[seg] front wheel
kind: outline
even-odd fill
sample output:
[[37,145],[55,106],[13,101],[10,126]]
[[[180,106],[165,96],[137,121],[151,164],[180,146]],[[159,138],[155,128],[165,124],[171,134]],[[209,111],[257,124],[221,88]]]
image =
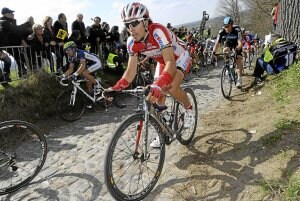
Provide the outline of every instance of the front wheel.
[[0,184],[0,195],[7,194],[16,191],[32,181],[42,168],[45,162],[47,154],[47,144],[45,136],[39,128],[32,124],[27,122],[17,120],[13,120],[0,123]]
[[230,68],[226,66],[225,66],[222,71],[221,78],[221,89],[223,96],[227,99],[229,99],[231,94],[233,81],[231,77],[232,75],[230,71]]
[[[160,176],[163,167],[165,156],[165,141],[158,122],[155,118],[150,115],[148,123],[144,121],[144,116],[141,114],[135,114],[124,120],[114,133],[107,150],[106,154],[104,172],[105,183],[110,194],[117,200],[123,201],[128,200],[132,201],[141,200],[149,194],[156,184]],[[148,145],[157,137],[160,139],[161,148],[153,148]],[[148,127],[148,133],[144,132]],[[146,149],[148,153],[144,153]]]
[[84,96],[81,92],[77,91],[75,94],[73,88],[71,88],[65,90],[61,92],[57,98],[56,103],[56,112],[60,118],[66,121],[70,121],[70,122],[78,120],[83,114],[85,109],[85,105]]
[[195,133],[197,126],[197,119],[198,115],[197,102],[195,95],[192,89],[188,88],[183,89],[186,93],[192,105],[193,115],[194,119],[193,123],[190,127],[186,128],[184,128],[184,121],[185,109],[183,105],[181,103],[177,102],[176,106],[175,115],[175,130],[179,133],[177,136],[178,141],[182,144],[184,145],[188,145],[192,140],[195,134]]

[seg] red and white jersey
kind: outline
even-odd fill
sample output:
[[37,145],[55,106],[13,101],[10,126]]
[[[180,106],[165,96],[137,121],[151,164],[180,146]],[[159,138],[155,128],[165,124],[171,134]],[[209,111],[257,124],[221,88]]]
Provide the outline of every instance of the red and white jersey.
[[149,57],[151,57],[159,62],[160,64],[165,65],[162,55],[162,49],[172,46],[174,50],[174,55],[176,60],[178,59],[180,55],[184,53],[186,50],[186,44],[174,34],[174,33],[164,26],[160,24],[156,23],[151,23],[148,28],[149,30],[149,34],[147,39],[143,42],[135,42],[132,36],[129,37],[127,41],[127,48],[129,55],[135,55],[136,53],[140,53]]

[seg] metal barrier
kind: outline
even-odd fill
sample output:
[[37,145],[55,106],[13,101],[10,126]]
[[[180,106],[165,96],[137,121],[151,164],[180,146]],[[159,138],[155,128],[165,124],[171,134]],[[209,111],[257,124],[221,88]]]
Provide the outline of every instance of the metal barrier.
[[5,47],[1,47],[0,54],[0,83],[4,83],[9,81],[13,81],[23,79],[26,75],[31,74],[40,69],[43,68],[48,72],[55,72],[57,69],[57,59],[58,57],[63,60],[63,63],[65,63],[65,58],[59,56],[57,49],[52,52],[50,49],[45,51],[35,51],[32,47],[16,46],[7,46]]
[[[35,51],[33,47],[15,46],[7,46],[5,47],[1,47],[0,54],[0,84],[25,78],[25,75],[31,74],[42,68],[44,68],[48,73],[53,73],[61,70],[66,63],[66,57],[63,47],[56,47],[51,49],[49,48],[45,51],[41,52]],[[107,66],[106,60],[109,53],[116,44],[112,42],[102,42],[97,44],[95,53],[99,58],[103,66]]]

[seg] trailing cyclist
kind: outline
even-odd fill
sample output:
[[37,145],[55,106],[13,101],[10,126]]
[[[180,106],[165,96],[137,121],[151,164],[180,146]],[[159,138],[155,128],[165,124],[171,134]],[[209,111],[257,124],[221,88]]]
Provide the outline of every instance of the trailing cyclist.
[[242,80],[241,78],[243,69],[242,60],[242,46],[243,48],[242,40],[241,31],[239,26],[233,24],[233,19],[230,17],[226,17],[223,22],[224,26],[219,32],[217,38],[216,43],[213,49],[213,55],[215,55],[222,41],[225,41],[224,46],[223,53],[227,53],[234,49],[236,50],[236,54],[237,56],[236,60],[237,66],[237,71],[238,79],[237,77],[236,87],[241,88],[242,86]]
[[244,27],[243,29],[242,27],[241,29],[243,40],[243,52],[244,62],[244,66],[250,67],[251,63],[249,60],[250,58],[250,52],[253,51],[254,51],[254,39],[255,35],[249,33],[249,31],[245,31]]
[[[114,90],[121,90],[127,88],[134,78],[136,74],[138,59],[138,52],[148,57],[151,57],[158,62],[154,78],[157,80],[151,85],[151,91],[148,97],[152,103],[157,103],[160,105],[164,104],[164,93],[168,93],[184,105],[185,109],[186,109],[184,119],[184,127],[190,127],[195,121],[195,115],[190,101],[187,95],[180,86],[184,77],[184,73],[190,63],[190,56],[183,41],[176,37],[174,33],[170,31],[167,27],[157,23],[153,23],[150,18],[148,9],[143,4],[134,2],[136,3],[130,3],[123,8],[121,15],[122,19],[131,35],[127,41],[127,47],[129,56],[128,67],[122,77],[112,88]],[[158,137],[158,145],[160,145]]]
[[101,62],[97,56],[84,50],[77,49],[77,48],[76,44],[72,41],[70,41],[65,44],[64,45],[64,50],[67,54],[68,56],[67,61],[69,65],[65,73],[61,75],[64,79],[65,78],[76,80],[79,75],[83,75],[85,78],[89,80],[89,82],[87,82],[87,87],[89,92],[93,92],[93,84],[95,88],[95,93],[96,95],[100,93],[100,87],[101,87],[100,83],[95,80],[93,73],[94,73],[102,67]]

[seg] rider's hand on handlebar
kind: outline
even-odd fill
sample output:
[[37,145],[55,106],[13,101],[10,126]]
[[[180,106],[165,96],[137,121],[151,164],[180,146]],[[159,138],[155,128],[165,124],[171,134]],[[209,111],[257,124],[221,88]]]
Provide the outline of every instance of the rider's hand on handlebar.
[[71,74],[71,76],[70,74],[68,78],[71,80],[74,80],[74,82],[77,78],[78,77],[74,74]]
[[113,90],[118,91],[125,89],[129,86],[129,82],[124,78],[121,78],[112,88]]

